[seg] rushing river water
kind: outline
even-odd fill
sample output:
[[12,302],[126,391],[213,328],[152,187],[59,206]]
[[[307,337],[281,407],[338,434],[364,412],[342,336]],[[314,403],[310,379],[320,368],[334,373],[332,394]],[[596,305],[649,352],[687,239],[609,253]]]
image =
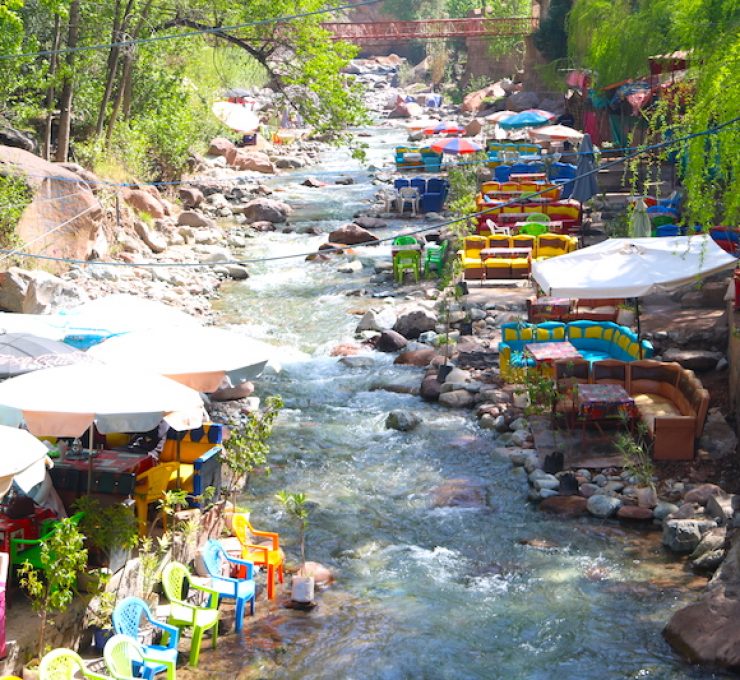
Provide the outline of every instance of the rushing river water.
[[[251,265],[251,279],[231,286],[220,304],[228,320],[275,344],[284,370],[258,380],[258,395],[281,394],[286,402],[272,441],[272,476],[255,480],[246,499],[257,527],[280,530],[289,553],[296,557],[295,537],[274,500],[276,490],[305,491],[314,503],[307,540],[308,558],[330,566],[338,578],[332,588],[318,595],[319,606],[309,613],[277,608],[244,629],[243,637],[224,637],[215,653],[205,644],[199,677],[274,678],[426,678],[546,679],[555,678],[712,678],[712,673],[682,665],[659,634],[672,611],[696,595],[686,590],[693,577],[662,551],[654,535],[625,530],[615,523],[550,518],[526,503],[527,485],[524,474],[493,456],[491,432],[480,431],[471,415],[423,403],[418,397],[382,390],[384,384],[419,384],[421,369],[393,366],[391,356],[372,353],[372,366],[351,369],[328,355],[332,346],[351,339],[358,318],[350,313],[379,301],[345,294],[369,286],[370,270],[355,275],[337,274],[336,263],[307,263],[301,258]],[[315,189],[299,186],[307,172],[273,180],[280,197],[298,208],[292,221],[299,229],[310,224],[324,232],[348,220],[374,193],[367,174],[354,174],[356,184]],[[486,485],[490,510],[432,507],[433,490],[448,480],[466,478]],[[249,257],[313,251],[324,238],[297,234],[262,234],[250,244]],[[375,130],[369,160],[380,167],[392,159],[392,146],[404,140],[399,131]],[[393,408],[411,409],[424,420],[412,434],[384,429],[385,415]],[[329,182],[359,165],[337,152],[311,173]],[[524,543],[535,538],[550,547],[533,547]]]

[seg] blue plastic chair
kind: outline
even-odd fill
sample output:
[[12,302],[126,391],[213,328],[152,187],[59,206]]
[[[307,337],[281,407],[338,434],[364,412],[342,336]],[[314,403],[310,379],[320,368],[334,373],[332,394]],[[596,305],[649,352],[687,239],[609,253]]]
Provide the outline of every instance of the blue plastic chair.
[[[231,557],[226,552],[217,540],[209,540],[205,547],[202,557],[211,580],[210,588],[218,593],[220,599],[225,598],[234,599],[236,603],[236,609],[235,614],[236,618],[235,627],[237,632],[242,631],[245,605],[250,602],[250,614],[254,616],[255,590],[255,584],[253,576],[254,567],[252,562]],[[246,578],[234,578],[223,575],[223,565],[229,563],[246,567]]]
[[674,224],[664,224],[656,228],[656,237],[665,237],[678,236],[681,234],[681,230],[679,226]]
[[398,190],[398,189],[403,188],[410,186],[410,180],[407,178],[399,178],[395,179],[393,184],[394,188]]
[[418,189],[420,194],[423,195],[427,190],[427,181],[423,178],[416,177],[410,180],[410,186]]
[[510,175],[512,171],[512,167],[508,165],[498,165],[494,170],[494,174],[495,180],[501,182],[505,182],[509,181]]
[[427,192],[438,193],[444,193],[448,190],[449,184],[445,179],[436,177],[434,178],[429,178],[427,182]]
[[178,654],[177,647],[179,639],[179,630],[175,626],[156,620],[145,602],[138,597],[127,597],[117,604],[112,614],[113,627],[116,634],[125,635],[138,641],[142,622],[144,621],[168,634],[167,639],[167,644],[159,645],[144,645],[142,652],[144,657],[147,662],[146,666],[151,667],[153,674],[167,672],[167,680],[175,680],[175,672]]

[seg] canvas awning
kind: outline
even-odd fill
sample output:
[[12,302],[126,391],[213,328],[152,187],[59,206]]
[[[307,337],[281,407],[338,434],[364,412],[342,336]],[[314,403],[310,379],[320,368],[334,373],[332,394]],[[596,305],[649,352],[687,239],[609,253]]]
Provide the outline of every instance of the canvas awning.
[[585,297],[597,299],[612,298],[634,298],[660,292],[668,292],[694,282],[698,279],[736,266],[738,260],[723,250],[707,235],[660,238],[613,239],[557,257],[532,263],[532,276],[546,295],[572,298]]

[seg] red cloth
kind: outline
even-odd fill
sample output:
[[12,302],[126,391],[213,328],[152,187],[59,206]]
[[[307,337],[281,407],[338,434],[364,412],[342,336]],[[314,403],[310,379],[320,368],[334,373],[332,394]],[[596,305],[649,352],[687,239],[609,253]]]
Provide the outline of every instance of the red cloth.
[[602,141],[599,133],[599,129],[597,117],[595,111],[583,111],[583,128],[584,132],[589,134],[594,145],[600,145]]

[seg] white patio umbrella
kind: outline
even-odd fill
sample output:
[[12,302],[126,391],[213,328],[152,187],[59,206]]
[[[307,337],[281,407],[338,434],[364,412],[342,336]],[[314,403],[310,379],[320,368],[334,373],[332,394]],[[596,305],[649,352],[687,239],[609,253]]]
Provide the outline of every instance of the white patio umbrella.
[[76,365],[44,369],[16,377],[0,383],[0,423],[13,426],[23,423],[32,434],[39,436],[79,437],[94,424],[100,433],[119,432],[140,432],[152,430],[164,419],[174,429],[181,430],[199,427],[204,421],[203,402],[198,392],[164,377],[145,373],[132,368],[121,368],[102,365]]
[[485,116],[485,120],[491,123],[497,123],[505,119],[516,115],[516,112],[507,110],[492,113]]
[[18,475],[22,475],[24,479],[23,487],[32,486],[43,480],[45,473],[44,461],[48,451],[46,446],[29,432],[15,427],[0,425],[0,449],[7,454],[0,457],[0,497],[4,496],[10,488],[14,478]]
[[108,339],[88,350],[88,354],[105,363],[119,367],[134,366],[141,370],[166,376],[180,383],[202,392],[214,392],[227,379],[231,387],[259,376],[276,349],[266,344],[224,329],[209,327],[200,327],[183,332],[177,329],[161,329],[150,331],[136,331]]
[[212,111],[217,118],[228,127],[236,131],[244,133],[251,133],[258,129],[260,124],[258,117],[249,109],[239,104],[225,101],[217,101],[212,106]]
[[580,141],[585,134],[569,127],[561,125],[549,125],[542,127],[529,129],[528,133],[531,139],[538,141]]

